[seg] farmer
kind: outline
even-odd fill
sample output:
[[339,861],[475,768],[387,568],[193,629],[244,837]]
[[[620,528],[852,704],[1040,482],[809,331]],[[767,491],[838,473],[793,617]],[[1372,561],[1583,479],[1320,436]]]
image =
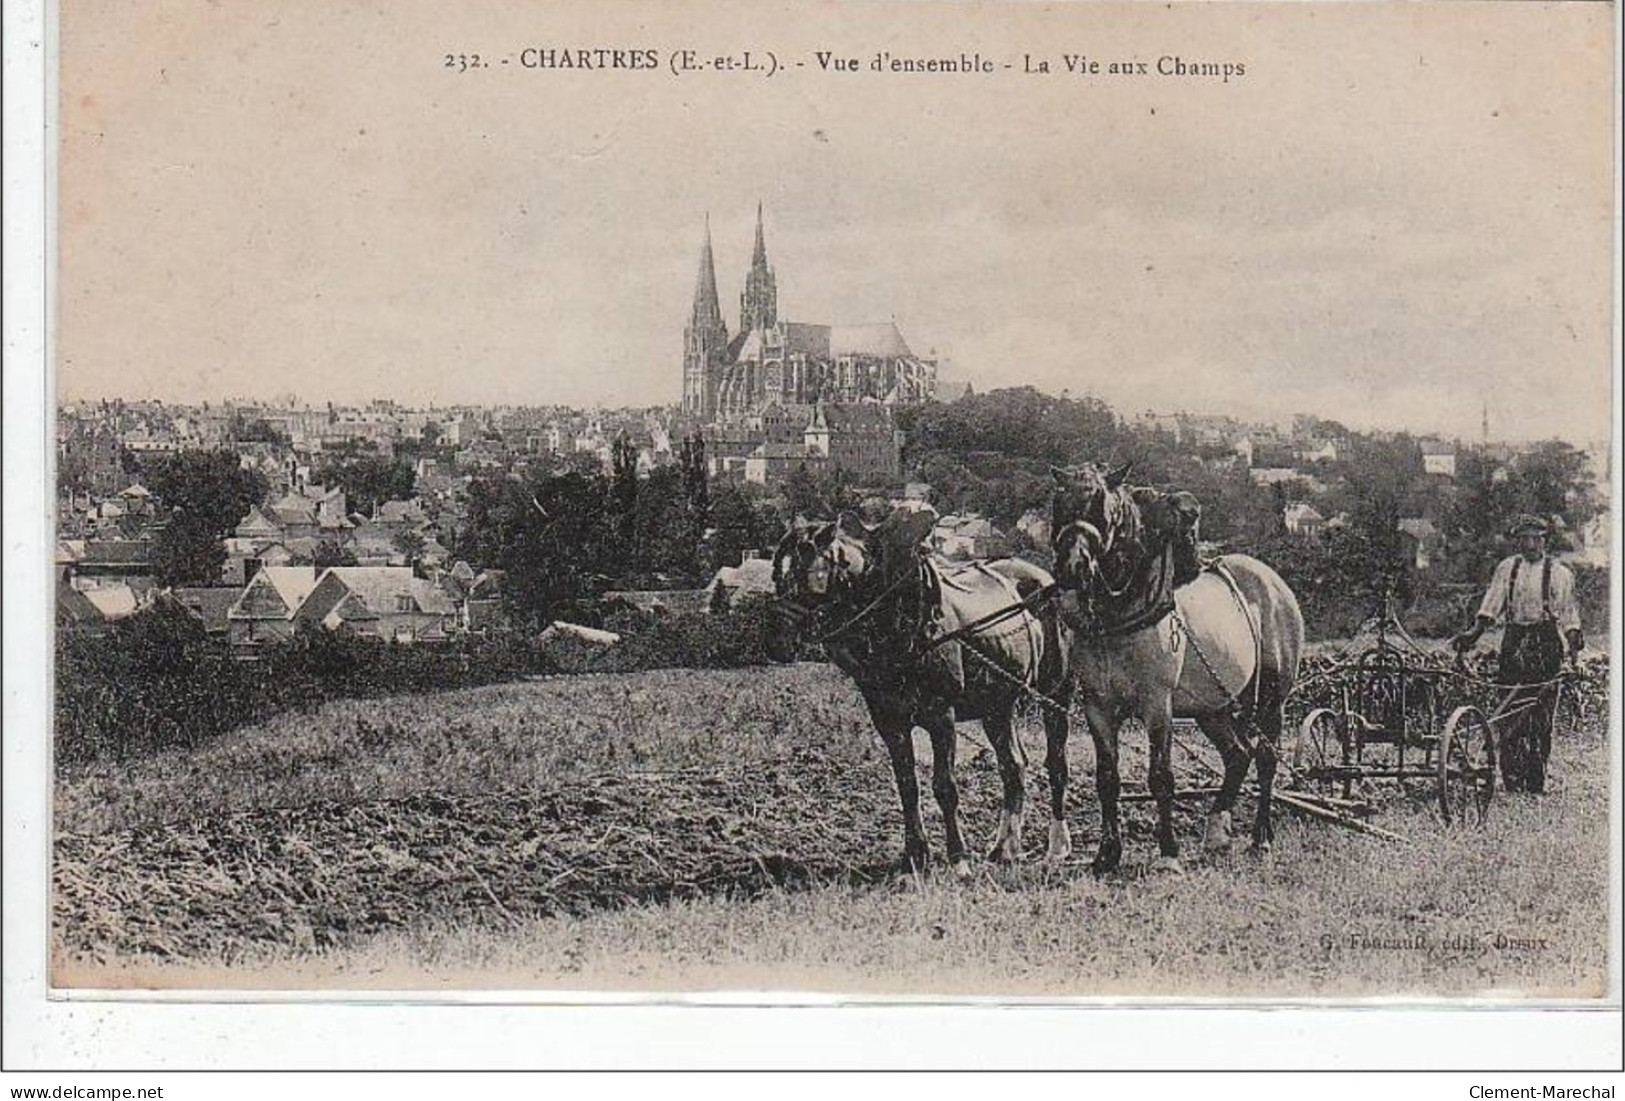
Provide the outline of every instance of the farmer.
[[1458,654],[1472,649],[1487,628],[1500,621],[1506,624],[1500,651],[1499,683],[1517,688],[1509,703],[1508,711],[1524,707],[1523,721],[1516,720],[1500,740],[1503,781],[1509,791],[1543,792],[1550,750],[1556,689],[1555,680],[1563,665],[1565,641],[1570,658],[1577,656],[1585,645],[1574,597],[1574,580],[1570,570],[1547,553],[1550,524],[1536,516],[1520,516],[1508,532],[1518,542],[1519,552],[1502,560],[1495,570],[1472,626],[1452,639]]

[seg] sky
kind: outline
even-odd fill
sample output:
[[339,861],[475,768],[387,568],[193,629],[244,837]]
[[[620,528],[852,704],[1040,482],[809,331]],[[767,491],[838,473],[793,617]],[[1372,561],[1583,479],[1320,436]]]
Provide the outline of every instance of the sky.
[[[1497,438],[1608,439],[1613,318],[1612,15],[1608,5],[1415,5],[643,4],[213,3],[80,1],[62,13],[57,311],[59,396],[188,399],[297,395],[306,400],[641,405],[679,400],[682,338],[708,215],[725,315],[734,327],[759,201],[783,319],[840,324],[894,319],[913,348],[980,390],[1016,385],[1100,396],[1124,413],[1188,408],[1269,420],[1308,411],[1361,428],[1404,428],[1476,437],[1486,406]],[[655,48],[663,67],[652,71],[532,70],[518,64],[525,47]],[[873,74],[866,67],[878,50],[922,58],[977,53],[999,66],[993,74]],[[777,74],[669,70],[677,49],[705,56],[773,53]],[[1159,57],[1245,64],[1232,80],[1155,76]],[[1147,62],[1153,72],[1129,77],[1066,73],[1063,54]],[[859,72],[821,71],[822,50],[859,59]],[[479,52],[489,68],[447,69],[446,54]]]

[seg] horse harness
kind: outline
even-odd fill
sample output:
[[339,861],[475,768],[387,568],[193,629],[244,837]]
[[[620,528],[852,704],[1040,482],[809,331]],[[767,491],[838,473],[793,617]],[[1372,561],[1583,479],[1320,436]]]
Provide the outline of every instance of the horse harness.
[[[1234,576],[1221,562],[1214,561],[1209,568],[1225,582],[1249,628],[1252,637],[1255,657],[1254,673],[1251,679],[1253,690],[1252,706],[1246,712],[1247,723],[1257,732],[1256,716],[1260,700],[1263,661],[1261,629],[1250,610]],[[1181,632],[1209,676],[1228,697],[1227,704],[1232,713],[1240,717],[1242,712],[1239,695],[1226,688],[1218,673],[1176,607],[1171,612],[1176,628]]]
[[[994,626],[1012,618],[1027,614],[1023,627],[1032,655],[1041,652],[1041,624],[1030,613],[1032,609],[1055,595],[1057,587],[1052,584],[1036,590],[1027,596],[945,634],[920,642],[920,634],[931,615],[927,609],[931,595],[946,587],[969,593],[974,591],[934,565],[924,553],[916,557],[913,569],[903,571],[857,612],[838,627],[821,635],[816,642],[826,644],[848,634],[880,611],[885,603],[908,582],[917,581],[920,586],[919,630],[909,629],[909,625],[897,624],[909,643],[903,656],[917,665],[938,648],[950,643],[959,643],[982,664],[1016,686],[1030,691],[1038,672],[1038,661],[1031,662],[1024,678],[1018,678],[1004,669],[977,646],[973,639]],[[977,562],[968,567],[1004,584],[1009,580]]]

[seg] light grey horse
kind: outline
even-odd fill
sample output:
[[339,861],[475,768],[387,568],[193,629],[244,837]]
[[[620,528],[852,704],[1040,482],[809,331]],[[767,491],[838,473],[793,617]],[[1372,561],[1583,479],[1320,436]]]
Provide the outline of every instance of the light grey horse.
[[1132,716],[1145,724],[1150,740],[1149,786],[1156,803],[1160,866],[1178,870],[1179,844],[1173,828],[1172,722],[1175,717],[1194,719],[1223,756],[1224,778],[1209,819],[1208,844],[1228,847],[1231,814],[1251,761],[1257,761],[1259,796],[1253,835],[1253,849],[1266,852],[1272,843],[1271,798],[1284,701],[1296,680],[1305,627],[1296,598],[1276,571],[1246,555],[1225,555],[1202,571],[1181,568],[1185,551],[1194,568],[1194,497],[1125,486],[1126,467],[1109,473],[1089,466],[1056,471],[1051,520],[1057,580],[1062,589],[1062,615],[1074,626],[1073,672],[1094,742],[1103,827],[1093,866],[1097,874],[1115,870],[1120,862],[1118,730]]

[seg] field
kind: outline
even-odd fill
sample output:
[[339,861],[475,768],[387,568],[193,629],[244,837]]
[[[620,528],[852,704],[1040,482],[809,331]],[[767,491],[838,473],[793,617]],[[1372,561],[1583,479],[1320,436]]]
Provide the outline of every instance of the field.
[[[978,863],[971,878],[892,875],[902,836],[889,768],[854,689],[828,666],[561,677],[440,694],[333,703],[240,730],[193,751],[80,769],[57,778],[54,880],[55,981],[61,985],[400,988],[732,989],[1023,995],[1307,996],[1521,994],[1602,996],[1608,968],[1610,756],[1605,717],[1593,712],[1559,739],[1547,796],[1498,796],[1485,828],[1465,831],[1440,824],[1427,791],[1386,791],[1378,823],[1406,840],[1389,843],[1278,810],[1277,846],[1269,858],[1201,851],[1198,805],[1180,804],[1185,875],[1151,874],[1150,806],[1127,805],[1125,872],[1098,880],[1087,869],[1098,821],[1088,734],[1072,738],[1074,859],[1056,869],[1043,864],[1042,738],[1033,715],[1020,726],[1029,756],[1029,860],[1010,868]],[[992,755],[973,725],[961,737],[962,809],[973,845],[992,838],[998,786]],[[1126,733],[1125,782],[1144,785],[1143,736]],[[1175,766],[1196,770],[1199,737],[1185,736]],[[940,825],[926,797],[927,828],[940,856]]]

